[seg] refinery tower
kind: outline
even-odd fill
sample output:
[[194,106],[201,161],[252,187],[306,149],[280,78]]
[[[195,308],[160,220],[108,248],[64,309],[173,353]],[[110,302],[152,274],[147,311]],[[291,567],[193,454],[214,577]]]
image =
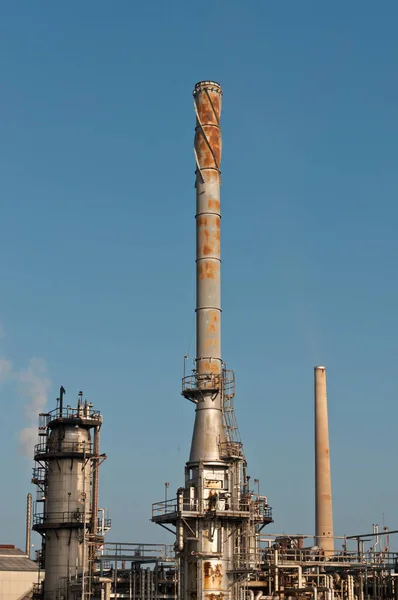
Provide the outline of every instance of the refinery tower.
[[99,411],[93,410],[93,405],[83,400],[83,392],[79,393],[76,408],[64,404],[65,389],[61,387],[56,409],[40,414],[39,429],[40,442],[35,446],[34,455],[36,465],[34,469],[32,482],[38,487],[33,520],[33,529],[42,535],[42,550],[40,554],[40,566],[45,569],[44,589],[37,592],[36,597],[45,600],[57,600],[75,598],[74,589],[79,589],[79,597],[85,600],[88,596],[89,581],[94,571],[98,547],[103,544],[103,525],[99,518],[98,498],[99,466],[107,455],[100,453],[100,431],[103,419]]
[[185,485],[178,490],[176,499],[154,504],[152,520],[168,529],[172,525],[176,535],[176,548],[180,566],[180,598],[198,600],[239,599],[242,584],[250,574],[257,570],[261,561],[257,535],[264,525],[273,521],[266,497],[251,489],[250,480],[246,473],[246,463],[233,408],[235,380],[233,371],[227,370],[221,354],[220,233],[220,183],[221,137],[220,123],[222,92],[220,85],[210,80],[197,83],[193,92],[196,117],[194,150],[196,165],[196,356],[193,373],[183,378],[182,395],[196,405],[195,420],[190,454],[185,470]]

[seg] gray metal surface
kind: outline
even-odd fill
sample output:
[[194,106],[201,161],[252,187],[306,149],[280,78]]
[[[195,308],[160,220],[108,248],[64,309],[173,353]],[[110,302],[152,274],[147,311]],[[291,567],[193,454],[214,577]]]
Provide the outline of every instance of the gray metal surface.
[[[67,525],[75,521],[84,526],[84,515],[86,511],[86,522],[89,523],[91,518],[90,504],[91,488],[91,471],[90,464],[84,457],[83,453],[80,458],[70,459],[66,453],[65,458],[58,458],[49,462],[47,496],[45,505],[46,523],[54,523],[53,527],[46,534],[45,557],[45,566],[46,574],[44,587],[45,593],[45,598],[53,598],[61,578],[66,577],[73,572],[81,573],[83,569],[87,570],[87,561],[83,561],[82,529]],[[76,424],[65,427],[53,429],[47,442],[50,447],[62,435],[60,450],[68,449],[72,443],[81,444],[89,449],[91,442],[89,431],[80,427]],[[60,527],[61,523],[65,524],[64,528]],[[61,515],[66,515],[61,520]]]

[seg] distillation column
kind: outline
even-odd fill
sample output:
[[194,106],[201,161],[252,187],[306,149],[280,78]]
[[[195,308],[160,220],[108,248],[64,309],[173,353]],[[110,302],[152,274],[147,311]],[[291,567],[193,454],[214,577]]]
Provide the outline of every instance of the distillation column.
[[327,392],[326,383],[326,368],[323,366],[317,366],[314,370],[314,385],[315,441],[315,502],[316,520],[315,524],[316,538],[316,544],[323,548],[326,556],[330,556],[334,554],[332,498],[329,438],[328,427]]
[[196,84],[193,94],[196,119],[194,150],[196,162],[196,347],[195,367],[191,375],[184,377],[182,394],[196,405],[195,419],[190,454],[185,471],[185,487],[178,490],[176,502],[156,503],[153,507],[153,521],[161,524],[172,523],[176,528],[176,545],[180,568],[180,600],[226,600],[239,598],[242,569],[248,573],[258,567],[257,529],[272,521],[271,512],[266,499],[250,490],[246,476],[246,464],[233,409],[234,385],[234,373],[226,369],[221,357],[220,228],[220,179],[221,139],[220,122],[222,91],[219,84],[211,81],[203,81]]
[[[98,512],[94,513],[91,508],[98,508],[98,500],[92,496],[98,493],[98,476],[94,477],[93,488],[93,470],[98,467],[99,455],[99,447],[93,448],[90,430],[98,432],[102,422],[102,417],[99,412],[92,409],[92,404],[83,401],[80,391],[77,408],[63,407],[62,401],[65,390],[61,387],[59,406],[49,413],[40,415],[41,419],[40,433],[42,440],[35,448],[35,460],[39,466],[34,469],[33,481],[38,487],[38,498],[44,507],[40,510],[40,502],[36,502],[33,528],[41,534],[43,539],[43,564],[45,569],[44,600],[57,600],[68,587],[68,583],[82,575],[87,579],[89,572],[89,559],[93,560],[97,546],[102,541],[97,534]],[[83,592],[86,585],[86,579],[82,579]]]

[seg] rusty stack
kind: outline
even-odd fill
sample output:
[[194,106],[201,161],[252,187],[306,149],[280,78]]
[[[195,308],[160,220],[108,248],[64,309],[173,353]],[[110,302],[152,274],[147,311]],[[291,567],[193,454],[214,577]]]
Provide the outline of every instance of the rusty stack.
[[257,542],[259,530],[272,520],[266,497],[250,489],[250,479],[246,474],[246,463],[234,412],[235,379],[233,371],[227,370],[221,356],[220,221],[220,188],[221,136],[220,122],[222,93],[220,84],[210,81],[196,83],[193,94],[196,122],[194,150],[196,162],[196,277],[197,284],[196,319],[196,356],[192,373],[183,378],[182,395],[195,404],[196,410],[190,455],[185,470],[185,486],[179,489],[176,499],[153,505],[153,521],[165,526],[169,523],[175,527],[176,545],[180,567],[180,598],[210,599],[214,600],[229,598],[238,600],[241,596],[242,572],[249,574],[258,568],[261,558]]

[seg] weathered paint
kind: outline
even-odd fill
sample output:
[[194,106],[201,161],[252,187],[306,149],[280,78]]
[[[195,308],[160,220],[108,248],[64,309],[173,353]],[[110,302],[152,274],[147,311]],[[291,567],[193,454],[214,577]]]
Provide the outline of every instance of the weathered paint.
[[209,590],[222,590],[223,578],[222,564],[220,563],[213,564],[209,561],[205,561],[203,565],[203,587],[204,591]]
[[220,461],[219,450],[219,443],[224,440],[221,409],[221,394],[213,392],[215,387],[220,387],[220,378],[222,370],[221,349],[221,297],[220,208],[220,181],[221,137],[220,124],[222,90],[219,85],[213,82],[201,82],[195,86],[194,97],[196,117],[195,139],[194,143],[196,160],[196,318],[196,368],[198,376],[198,386],[203,392],[196,406],[196,416],[190,456],[190,463],[202,460]]

